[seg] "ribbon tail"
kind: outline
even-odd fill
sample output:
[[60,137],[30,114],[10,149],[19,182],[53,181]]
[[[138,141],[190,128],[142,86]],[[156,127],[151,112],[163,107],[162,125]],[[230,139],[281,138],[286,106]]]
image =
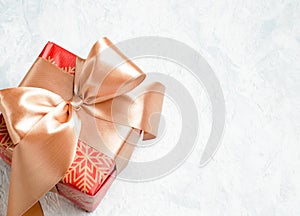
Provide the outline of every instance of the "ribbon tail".
[[40,202],[35,203],[25,214],[22,215],[25,216],[42,216],[44,215]]
[[[147,140],[156,138],[158,130],[163,104],[165,89],[164,85],[158,82],[154,82],[149,84],[139,91],[139,93],[136,93],[137,98],[129,109],[130,114],[128,115],[133,119],[129,119],[129,124],[133,127],[142,131],[143,131],[143,140]],[[139,119],[133,116],[138,116],[137,113],[140,113]]]
[[83,106],[84,110],[90,115],[97,119],[105,120],[113,123],[134,128],[143,131],[143,140],[154,139],[157,135],[163,103],[164,97],[165,87],[161,83],[155,82],[134,91],[130,96],[126,95],[122,95],[112,99],[99,103],[97,103],[93,106]]
[[36,208],[38,200],[59,182],[71,164],[75,156],[80,126],[77,116],[69,105],[62,103],[53,111],[47,114],[38,122],[32,128],[21,140],[19,144],[15,147],[12,159],[11,179],[9,195],[7,216],[17,216],[22,215],[31,208]]

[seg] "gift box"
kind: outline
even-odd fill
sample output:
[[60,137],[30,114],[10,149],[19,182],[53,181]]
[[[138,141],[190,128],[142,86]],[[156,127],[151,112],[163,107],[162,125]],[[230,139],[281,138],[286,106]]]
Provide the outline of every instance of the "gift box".
[[[155,83],[142,89],[148,93],[135,101],[130,101],[129,97],[125,94],[133,89],[142,82],[145,76],[141,70],[124,56],[108,39],[104,38],[101,42],[96,43],[90,53],[87,60],[81,58],[59,46],[51,42],[47,43],[45,47],[18,87],[31,87],[40,92],[45,89],[58,95],[66,101],[64,109],[69,106],[68,111],[76,113],[75,119],[79,118],[81,127],[76,138],[76,147],[68,168],[52,190],[56,192],[88,211],[93,211],[102,200],[118,173],[122,171],[126,166],[134,149],[134,145],[144,134],[144,139],[154,138],[159,119],[157,119],[155,124],[149,125],[148,117],[155,113],[160,113],[162,106],[164,88],[162,84]],[[11,164],[18,141],[22,140],[19,136],[23,131],[15,133],[17,126],[13,127],[14,121],[10,121],[9,115],[0,114],[0,156],[6,163]],[[105,74],[99,83],[93,85],[98,88],[94,93],[98,97],[90,97],[86,101],[91,98],[98,98],[93,106],[96,111],[90,111],[89,106],[81,107],[84,101],[78,101],[84,96],[74,97],[75,89],[84,89],[84,85],[80,86],[80,78],[86,73],[94,79],[82,78],[88,85],[88,80],[96,80],[101,73]],[[120,68],[107,67],[111,63],[102,53],[106,48],[116,56],[108,55],[110,59],[116,57],[125,60],[125,65]],[[141,109],[140,104],[148,104],[147,111],[138,113]],[[124,85],[113,89],[115,83]],[[16,137],[17,141],[11,139],[12,134]],[[131,120],[124,118],[125,115],[129,115]],[[81,77],[76,79],[77,74],[81,73]],[[91,84],[87,90],[93,89]],[[5,97],[1,102],[5,104]],[[117,111],[112,111],[115,106]],[[28,203],[27,210],[31,207]],[[124,109],[118,110],[119,106]],[[131,72],[133,75],[128,76]],[[37,120],[32,126],[36,124]]]

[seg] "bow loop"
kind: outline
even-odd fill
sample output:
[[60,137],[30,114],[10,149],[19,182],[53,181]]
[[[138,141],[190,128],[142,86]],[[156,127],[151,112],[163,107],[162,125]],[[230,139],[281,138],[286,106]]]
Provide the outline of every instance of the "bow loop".
[[13,142],[16,146],[13,153],[10,189],[8,210],[7,215],[22,215],[59,181],[71,164],[75,156],[77,142],[80,130],[80,122],[70,103],[64,101],[60,96],[45,89],[26,87],[20,87],[0,91],[0,110],[4,117],[10,135]]
[[146,76],[141,69],[132,62],[117,49],[107,38],[104,38],[96,42],[92,48],[86,60],[79,60],[80,61],[79,67],[76,67],[75,79],[74,84],[75,94],[79,95],[87,104],[93,104],[103,102],[124,94],[135,88],[144,80]]
[[32,127],[48,113],[52,111],[57,105],[64,100],[58,95],[44,89],[28,87],[21,87],[17,88],[4,89],[0,91],[0,110],[4,117],[11,138],[14,144],[19,143],[22,138],[27,134]]

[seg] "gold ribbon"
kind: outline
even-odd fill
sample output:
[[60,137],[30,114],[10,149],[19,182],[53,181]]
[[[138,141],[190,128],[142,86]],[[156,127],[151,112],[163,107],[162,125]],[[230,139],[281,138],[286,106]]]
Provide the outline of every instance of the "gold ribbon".
[[[157,133],[159,118],[152,118],[154,114],[161,112],[164,90],[164,86],[159,83],[153,83],[140,89],[136,88],[145,78],[145,74],[134,64],[123,55],[106,37],[94,44],[86,60],[77,58],[75,78],[43,59],[39,57],[18,88],[5,89],[0,91],[0,110],[4,117],[10,137],[15,145],[12,158],[10,186],[7,215],[12,216],[37,214],[41,216],[42,212],[38,200],[60,181],[70,166],[75,156],[78,139],[84,141],[94,148],[118,159],[123,144],[128,142],[129,134],[143,132],[145,140],[154,138]],[[119,128],[127,128],[125,138],[120,137],[116,135]],[[133,90],[137,96],[129,97],[126,93]],[[128,154],[124,153],[125,160],[130,158],[130,150]],[[115,62],[123,62],[119,66],[115,68]],[[120,169],[125,166],[121,164]]]

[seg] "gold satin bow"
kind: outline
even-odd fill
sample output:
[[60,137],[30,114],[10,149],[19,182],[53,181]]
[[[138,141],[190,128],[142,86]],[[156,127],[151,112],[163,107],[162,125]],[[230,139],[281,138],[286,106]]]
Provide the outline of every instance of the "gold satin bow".
[[[86,60],[77,58],[73,90],[63,84],[73,79],[69,74],[63,72],[43,59],[38,59],[36,63],[43,70],[29,72],[19,88],[0,90],[0,111],[3,115],[12,141],[15,145],[12,158],[10,188],[7,215],[16,216],[31,212],[38,212],[39,207],[38,200],[60,181],[70,166],[75,156],[78,139],[83,140],[91,146],[108,154],[116,148],[113,143],[107,145],[107,138],[103,137],[101,126],[105,122],[128,127],[138,131],[144,131],[144,139],[154,138],[157,132],[159,119],[149,119],[156,113],[160,113],[163,100],[164,86],[159,83],[153,83],[138,92],[138,97],[133,99],[125,94],[138,86],[145,78],[145,74],[134,64],[125,57],[106,37],[94,44]],[[105,131],[105,136],[116,133],[116,128],[110,128]],[[115,68],[115,62],[122,62],[122,64]]]

